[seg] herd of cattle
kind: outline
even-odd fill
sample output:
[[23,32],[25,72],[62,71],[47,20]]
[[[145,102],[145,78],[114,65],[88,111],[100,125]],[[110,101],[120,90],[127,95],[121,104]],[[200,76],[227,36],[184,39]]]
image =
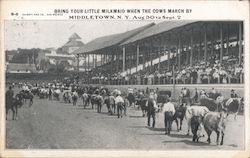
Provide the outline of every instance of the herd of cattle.
[[[145,92],[142,90],[136,92],[129,90],[126,92],[122,92],[116,89],[112,90],[102,87],[86,86],[82,86],[63,87],[57,88],[31,85],[27,88],[22,88],[13,98],[12,102],[6,100],[6,121],[8,112],[11,108],[13,112],[13,120],[17,119],[18,108],[21,108],[24,103],[28,101],[29,106],[32,106],[34,97],[41,99],[55,100],[59,101],[63,98],[63,102],[72,103],[76,108],[78,99],[81,99],[83,108],[89,106],[93,109],[96,109],[99,114],[102,110],[102,108],[105,104],[110,115],[117,113],[118,117],[119,118],[126,114],[126,108],[129,106],[133,106],[137,105],[142,111],[142,117],[146,116],[148,111],[147,103],[150,95],[154,95],[158,106],[155,108],[155,112],[161,112],[163,107],[166,102],[166,99],[174,104],[175,108],[175,114],[173,115],[173,119],[176,123],[178,131],[182,129],[182,120],[186,119],[188,123],[188,133],[189,135],[190,127],[193,134],[193,141],[198,142],[199,138],[205,136],[201,134],[201,129],[205,128],[208,138],[207,140],[210,144],[210,136],[213,130],[217,135],[217,144],[223,145],[223,140],[226,123],[226,119],[229,114],[233,112],[235,120],[239,111],[243,110],[244,104],[243,98],[232,98],[224,99],[221,93],[206,93],[198,94],[198,100],[191,97],[188,89],[185,89],[185,94],[181,94],[178,100],[171,100],[171,91],[159,91]],[[118,95],[122,97],[124,101],[122,105],[117,105],[115,100]],[[219,142],[220,135],[222,140]]]

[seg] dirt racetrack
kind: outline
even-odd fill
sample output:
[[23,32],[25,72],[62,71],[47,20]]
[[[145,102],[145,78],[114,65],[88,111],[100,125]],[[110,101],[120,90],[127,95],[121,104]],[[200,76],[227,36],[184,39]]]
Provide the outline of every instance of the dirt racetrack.
[[[229,116],[226,129],[224,142],[224,146],[217,146],[215,142],[217,134],[213,133],[211,138],[212,142],[210,145],[206,142],[207,137],[201,138],[199,143],[193,143],[191,140],[191,136],[186,136],[187,127],[185,119],[183,125],[183,131],[177,132],[175,123],[173,123],[173,130],[170,136],[164,135],[163,115],[160,112],[156,117],[156,128],[153,129],[147,126],[147,118],[142,116],[141,111],[133,107],[128,107],[127,115],[119,120],[115,114],[115,116],[111,116],[107,114],[107,110],[105,106],[103,108],[102,113],[99,114],[94,110],[89,107],[86,110],[81,107],[74,107],[70,104],[56,101],[49,101],[45,99],[39,99],[35,97],[33,106],[29,108],[27,103],[21,109],[20,107],[17,121],[12,121],[11,118],[12,114],[10,111],[6,123],[6,148],[11,149],[129,149],[133,150],[137,149],[146,150],[163,150],[190,149],[194,150],[198,149],[221,150],[228,149],[232,150],[244,148],[244,116],[240,115],[237,120],[233,120],[233,116]],[[81,105],[81,99],[78,100],[78,105]]]

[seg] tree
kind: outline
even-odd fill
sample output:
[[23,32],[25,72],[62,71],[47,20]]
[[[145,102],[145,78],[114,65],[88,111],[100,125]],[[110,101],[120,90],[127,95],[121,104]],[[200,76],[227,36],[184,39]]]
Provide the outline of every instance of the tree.
[[37,56],[38,58],[38,52],[42,49],[37,48],[27,49],[22,49],[18,48],[17,51],[18,53],[15,54],[10,62],[13,63],[35,63]]

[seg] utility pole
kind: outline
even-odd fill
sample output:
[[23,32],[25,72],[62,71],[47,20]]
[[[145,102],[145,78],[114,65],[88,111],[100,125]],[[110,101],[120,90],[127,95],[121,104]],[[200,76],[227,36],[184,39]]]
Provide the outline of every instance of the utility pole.
[[173,80],[173,92],[172,96],[174,97],[172,97],[175,101],[175,65],[174,65],[172,70]]

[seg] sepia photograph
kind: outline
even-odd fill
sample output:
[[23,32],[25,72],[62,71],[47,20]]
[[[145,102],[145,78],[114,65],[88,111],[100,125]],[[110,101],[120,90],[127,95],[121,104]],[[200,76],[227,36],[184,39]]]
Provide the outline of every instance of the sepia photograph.
[[204,149],[220,150],[225,149],[244,149],[245,132],[244,109],[244,21],[140,21],[109,21],[105,22],[87,21],[10,21],[5,21],[6,88],[6,148],[13,149],[130,149],[155,150],[166,149],[170,150],[179,149],[189,150]]

